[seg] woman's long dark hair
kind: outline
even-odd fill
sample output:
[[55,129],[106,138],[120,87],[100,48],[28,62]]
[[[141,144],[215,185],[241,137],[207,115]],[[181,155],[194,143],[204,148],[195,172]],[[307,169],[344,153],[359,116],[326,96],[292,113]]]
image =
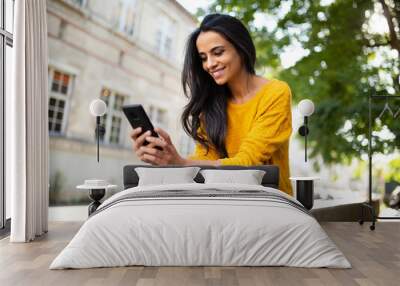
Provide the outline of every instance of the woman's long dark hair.
[[[212,31],[219,33],[221,35],[233,45],[240,56],[242,63],[250,74],[255,74],[254,68],[256,57],[256,51],[250,35],[245,26],[237,19],[229,15],[217,14],[211,14],[206,16],[198,28],[189,36],[186,46],[186,51],[182,76],[182,83],[185,96],[189,98],[189,103],[185,107],[181,119],[184,130],[189,135],[196,141],[205,147],[208,153],[210,147],[214,147],[221,158],[228,157],[225,145],[225,141],[227,129],[227,100],[232,95],[227,85],[220,85],[216,84],[213,78],[203,69],[201,60],[196,45],[196,40],[201,32]],[[198,133],[201,122],[206,132],[205,137]]]

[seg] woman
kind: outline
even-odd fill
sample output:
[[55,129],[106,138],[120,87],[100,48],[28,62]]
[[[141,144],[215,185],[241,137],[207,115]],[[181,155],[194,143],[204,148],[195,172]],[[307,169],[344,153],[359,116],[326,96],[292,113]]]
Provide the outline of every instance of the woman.
[[[141,128],[134,129],[131,134],[134,152],[142,161],[156,165],[172,164],[177,165],[242,165],[247,166],[252,165],[271,164],[278,165],[280,169],[280,189],[292,196],[292,190],[289,178],[289,160],[288,155],[289,139],[292,131],[291,124],[291,94],[289,86],[284,82],[275,79],[269,80],[256,75],[254,68],[256,57],[255,48],[249,33],[243,24],[234,17],[220,14],[212,14],[205,17],[200,26],[190,36],[187,43],[182,79],[183,89],[190,102],[185,106],[182,116],[183,129],[196,141],[195,153],[187,158],[180,157],[168,134],[160,128],[155,129],[161,138],[151,137],[149,132],[139,136]],[[147,146],[143,145],[144,141],[151,142]]]

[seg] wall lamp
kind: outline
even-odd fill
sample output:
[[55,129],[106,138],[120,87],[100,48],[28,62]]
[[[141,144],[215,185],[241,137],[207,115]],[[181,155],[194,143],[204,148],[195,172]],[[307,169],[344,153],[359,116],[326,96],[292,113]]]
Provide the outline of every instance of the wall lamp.
[[311,100],[307,99],[304,99],[299,102],[298,107],[300,113],[304,118],[304,124],[298,129],[298,133],[305,138],[305,162],[307,162],[307,135],[309,134],[308,121],[308,117],[312,115],[315,109],[314,104]]

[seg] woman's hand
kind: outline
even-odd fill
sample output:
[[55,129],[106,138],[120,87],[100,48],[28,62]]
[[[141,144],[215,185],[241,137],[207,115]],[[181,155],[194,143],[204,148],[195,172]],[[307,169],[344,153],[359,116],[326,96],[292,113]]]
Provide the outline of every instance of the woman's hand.
[[140,151],[141,146],[142,147],[146,140],[145,139],[146,137],[151,135],[151,132],[149,131],[146,132],[139,136],[139,135],[142,131],[142,128],[138,127],[140,128],[136,128],[131,132],[130,136],[132,140],[132,148],[137,157],[143,161],[147,163],[151,163],[144,160],[143,160],[142,155],[143,152]]
[[[154,165],[185,165],[186,161],[179,155],[168,134],[168,133],[160,128],[155,128],[155,131],[158,133],[159,137],[155,137],[151,136],[151,132],[149,131],[139,136],[141,129],[136,127],[131,134],[131,138],[134,140],[133,145],[133,149],[139,159],[147,163]],[[145,146],[143,144],[146,140],[149,144]],[[156,149],[157,146],[160,149]]]

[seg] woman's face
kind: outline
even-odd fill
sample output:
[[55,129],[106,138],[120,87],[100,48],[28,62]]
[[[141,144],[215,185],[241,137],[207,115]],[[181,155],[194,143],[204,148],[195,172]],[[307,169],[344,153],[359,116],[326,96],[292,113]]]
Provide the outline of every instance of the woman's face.
[[201,32],[198,37],[196,43],[197,49],[202,62],[203,69],[210,74],[218,85],[222,85],[228,82],[241,72],[243,68],[239,54],[233,45],[217,32],[211,31]]

